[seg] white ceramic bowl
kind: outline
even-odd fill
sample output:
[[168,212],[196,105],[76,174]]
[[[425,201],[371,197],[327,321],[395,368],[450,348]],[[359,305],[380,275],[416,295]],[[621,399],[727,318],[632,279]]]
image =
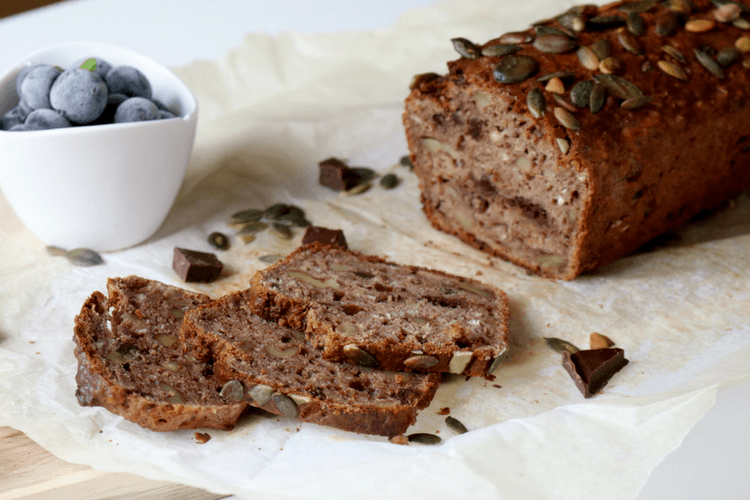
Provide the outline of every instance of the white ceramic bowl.
[[168,69],[149,58],[119,46],[96,42],[70,42],[43,49],[25,57],[0,76],[0,117],[19,103],[15,88],[15,77],[24,65],[45,63],[67,68],[81,58],[100,57],[114,66],[126,64],[138,68],[151,82],[154,96],[181,118],[132,123],[96,125],[38,131],[0,132],[0,188],[22,222],[46,244],[68,249],[83,247],[101,251],[121,249],[140,243],[154,234],[167,216],[181,185],[194,142],[198,110],[196,99],[187,86]]

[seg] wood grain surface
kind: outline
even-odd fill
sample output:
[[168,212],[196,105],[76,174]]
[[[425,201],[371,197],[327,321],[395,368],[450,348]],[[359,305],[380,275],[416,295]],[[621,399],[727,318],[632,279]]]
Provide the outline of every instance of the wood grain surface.
[[213,500],[226,497],[202,490],[173,483],[146,479],[129,473],[117,473],[99,472],[87,466],[67,463],[48,452],[21,432],[9,427],[0,427],[0,500],[49,500],[54,499],[99,500],[104,499],[141,500]]

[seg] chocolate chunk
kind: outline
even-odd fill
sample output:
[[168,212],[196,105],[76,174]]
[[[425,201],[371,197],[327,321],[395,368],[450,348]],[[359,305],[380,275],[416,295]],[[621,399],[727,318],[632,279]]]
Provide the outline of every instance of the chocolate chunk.
[[310,244],[314,242],[318,242],[325,245],[337,245],[346,249],[348,249],[348,247],[343,231],[339,229],[329,229],[324,227],[308,226],[305,231],[302,242],[302,245]]
[[588,398],[599,392],[615,374],[627,364],[628,360],[624,358],[624,351],[619,348],[607,348],[605,349],[581,350],[572,354],[567,351],[563,351],[563,365],[583,395]]
[[360,176],[356,172],[341,161],[335,158],[330,158],[319,163],[320,172],[319,179],[319,183],[323,186],[338,191],[345,191],[359,184],[361,180]]
[[223,268],[223,265],[214,254],[190,250],[175,247],[172,266],[176,273],[186,282],[210,282],[216,280],[219,276]]

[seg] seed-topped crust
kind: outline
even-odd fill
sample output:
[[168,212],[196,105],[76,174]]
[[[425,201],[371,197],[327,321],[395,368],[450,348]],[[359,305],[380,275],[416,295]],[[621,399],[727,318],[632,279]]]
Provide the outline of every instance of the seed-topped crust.
[[267,319],[304,331],[309,341],[322,350],[326,358],[341,362],[375,363],[383,369],[450,372],[483,377],[507,354],[508,344],[507,328],[508,308],[506,295],[493,287],[477,281],[419,267],[393,264],[375,256],[367,256],[338,247],[316,244],[298,249],[284,260],[257,273],[250,284],[253,291],[252,309]]
[[[415,86],[406,101],[404,124],[426,215],[437,229],[454,234],[473,246],[502,257],[546,277],[568,279],[613,261],[703,210],[716,206],[750,186],[750,132],[748,56],[736,47],[747,34],[736,22],[750,19],[746,0],[739,2],[741,14],[730,22],[703,22],[716,16],[717,4],[708,0],[685,2],[619,2],[600,7],[578,7],[530,27],[519,51],[504,57],[461,58],[448,63],[448,73]],[[546,78],[564,74],[565,95],[546,91]],[[589,107],[584,108],[579,82],[592,82]],[[555,52],[553,41],[563,46],[561,36],[567,36],[570,50]],[[522,60],[535,71],[520,72],[512,62]],[[502,36],[479,46],[488,48],[504,41]],[[549,29],[574,29],[566,35],[552,33]],[[594,56],[617,64],[595,65]]]
[[114,413],[153,431],[202,428],[231,429],[247,407],[248,403],[228,400],[219,394],[221,386],[211,373],[209,366],[183,353],[177,336],[186,310],[210,302],[210,297],[134,276],[107,280],[108,297],[96,291],[87,299],[75,321],[74,337],[75,353],[78,363],[76,396],[81,406],[101,406]]

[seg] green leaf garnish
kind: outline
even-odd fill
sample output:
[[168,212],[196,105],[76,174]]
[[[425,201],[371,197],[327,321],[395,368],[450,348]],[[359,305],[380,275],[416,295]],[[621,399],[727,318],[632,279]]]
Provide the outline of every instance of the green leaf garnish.
[[96,70],[97,66],[96,59],[94,58],[89,58],[80,65],[80,68],[83,69],[93,72]]

